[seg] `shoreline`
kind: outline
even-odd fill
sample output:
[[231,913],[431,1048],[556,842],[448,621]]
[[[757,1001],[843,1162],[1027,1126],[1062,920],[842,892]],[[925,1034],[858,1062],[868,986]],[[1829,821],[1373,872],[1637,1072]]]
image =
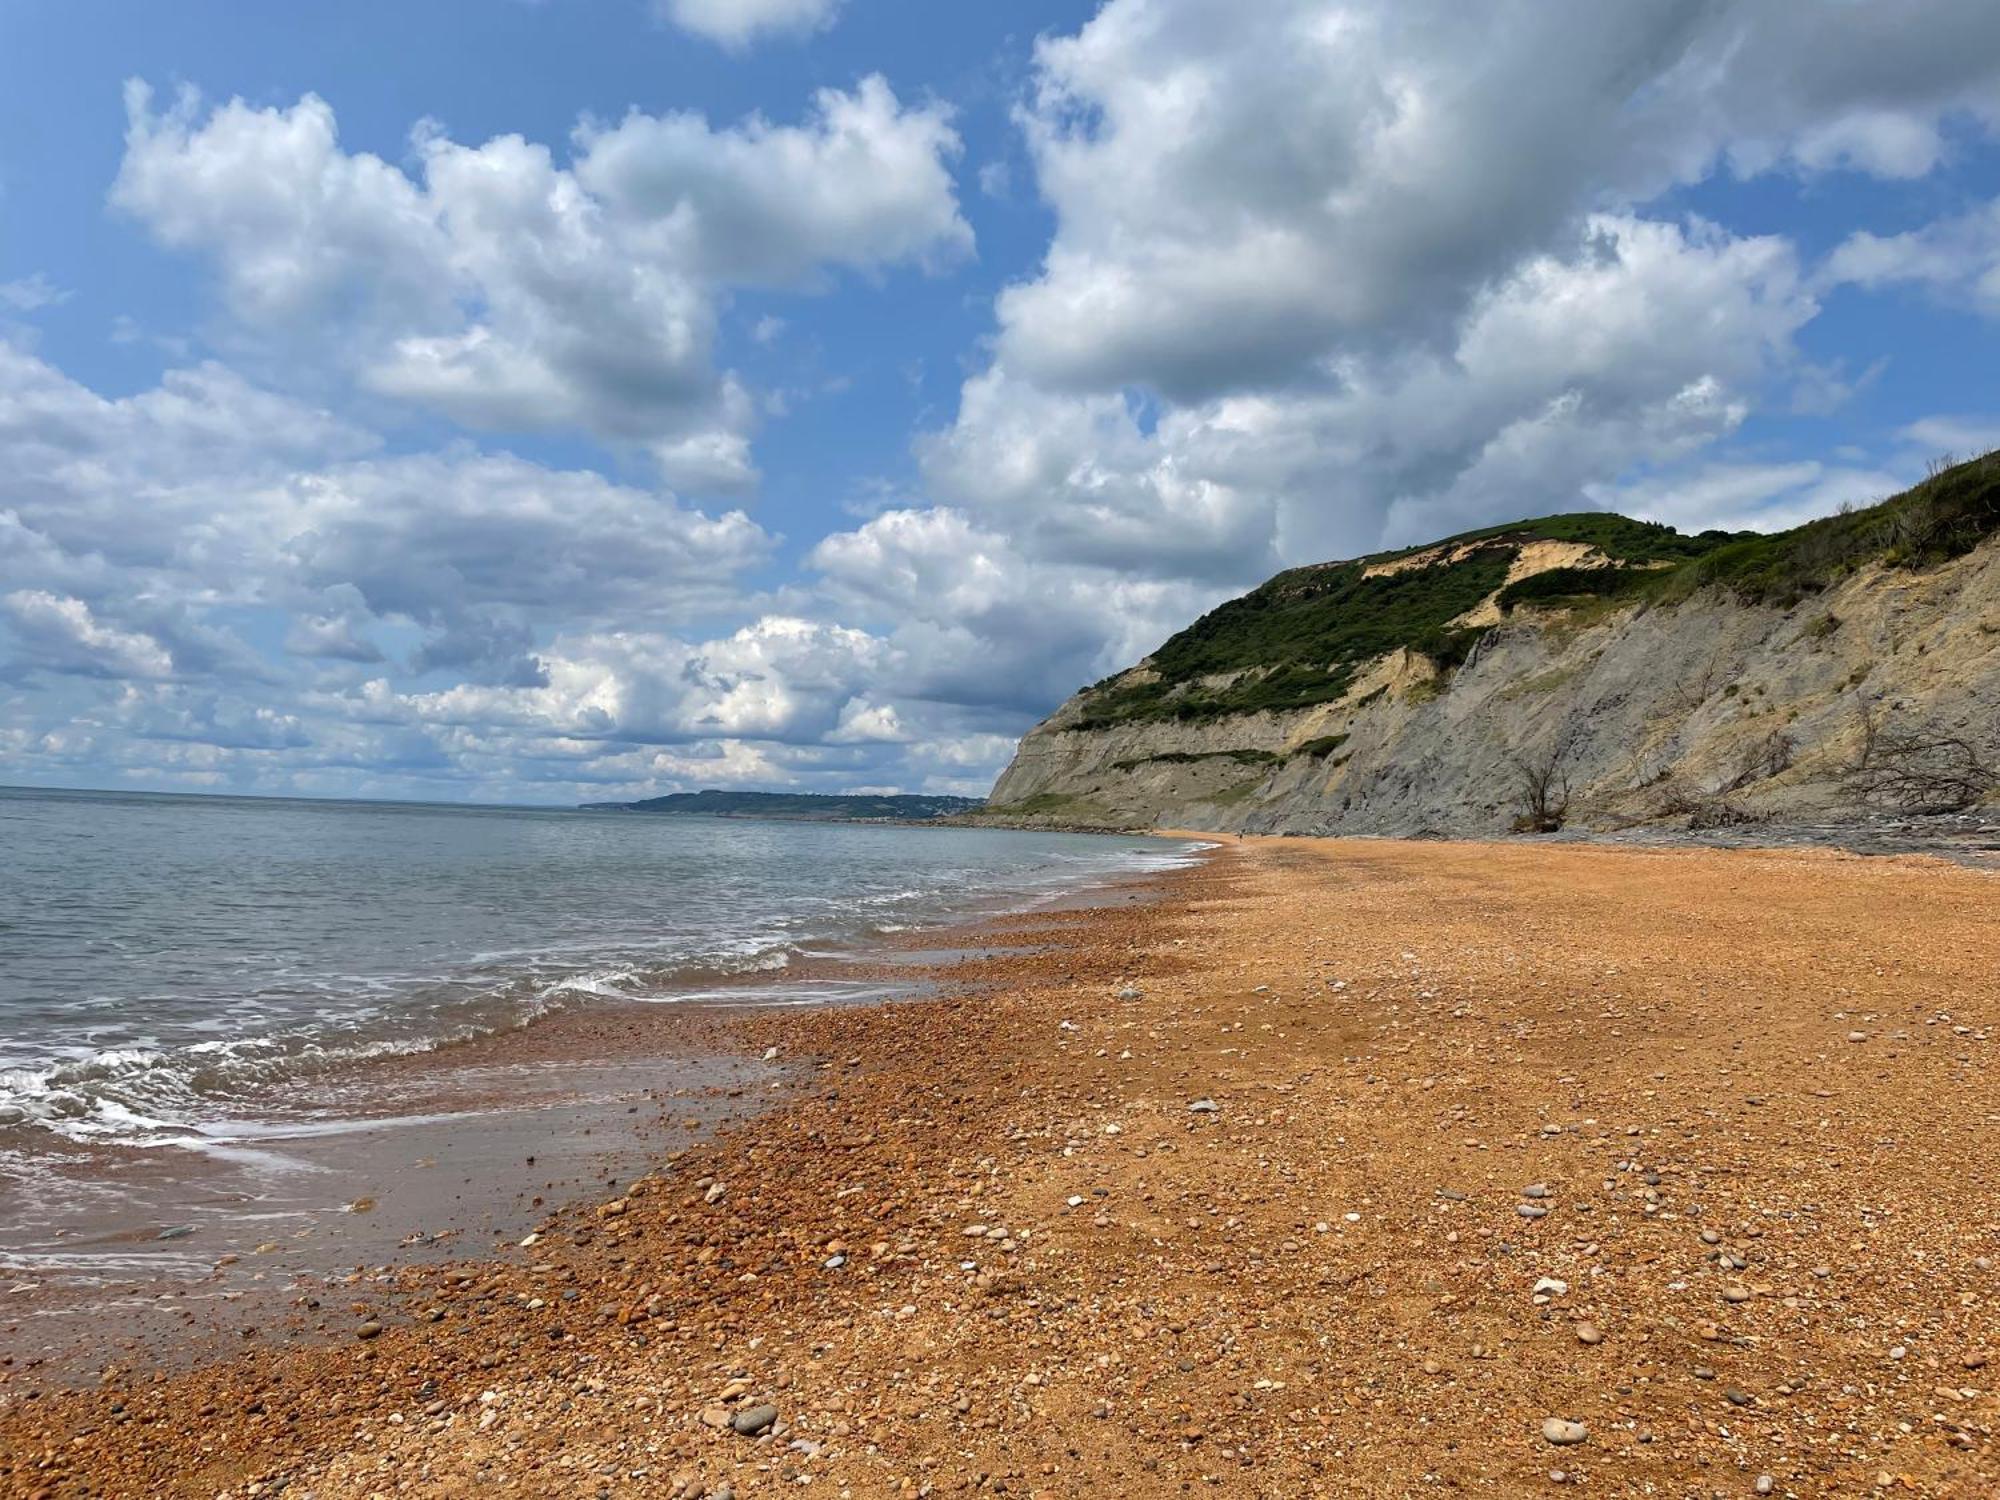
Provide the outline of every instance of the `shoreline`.
[[[495,1254],[524,1233],[550,1203],[574,1203],[642,1171],[648,1163],[780,1100],[799,1083],[798,1069],[748,1048],[738,1033],[745,1018],[795,1007],[896,1006],[935,992],[934,972],[953,971],[970,987],[994,919],[1087,908],[1143,895],[1145,875],[1101,872],[1068,888],[992,893],[950,919],[813,944],[781,968],[680,972],[658,996],[614,998],[599,994],[515,1024],[408,1052],[346,1058],[313,1074],[261,1085],[181,1145],[79,1144],[53,1178],[13,1186],[0,1323],[12,1356],[47,1385],[95,1384],[105,1370],[144,1375],[224,1357],[248,1339],[290,1345],[324,1332],[323,1320],[298,1318],[337,1287],[388,1269]],[[39,1196],[83,1204],[24,1237],[19,1214]]]
[[[2000,934],[1986,877],[1931,860],[1820,853],[1246,838],[1151,881],[1154,899],[992,920],[993,957],[939,972],[935,997],[884,1005],[749,1013],[727,1023],[740,1044],[807,1068],[777,1105],[664,1157],[617,1193],[537,1220],[534,1242],[458,1266],[414,1266],[346,1292],[315,1340],[95,1391],[43,1391],[17,1366],[0,1366],[0,1492],[171,1494],[457,1494],[476,1485],[545,1495],[788,1494],[804,1476],[842,1493],[1174,1494],[1220,1481],[1234,1494],[1406,1494],[1428,1482],[1539,1490],[1554,1470],[1599,1489],[1794,1493],[1982,1493],[1995,1477],[1994,1276]],[[1538,1436],[1549,1416],[1586,1424],[1587,1442],[1558,1449]]]

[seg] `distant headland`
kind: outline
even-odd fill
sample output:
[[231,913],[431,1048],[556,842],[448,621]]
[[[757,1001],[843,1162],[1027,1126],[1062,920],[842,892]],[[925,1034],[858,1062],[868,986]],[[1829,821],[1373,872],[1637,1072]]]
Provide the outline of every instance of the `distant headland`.
[[582,804],[582,810],[806,821],[874,822],[927,821],[968,812],[983,806],[982,799],[942,795],[767,793],[706,789],[634,801]]

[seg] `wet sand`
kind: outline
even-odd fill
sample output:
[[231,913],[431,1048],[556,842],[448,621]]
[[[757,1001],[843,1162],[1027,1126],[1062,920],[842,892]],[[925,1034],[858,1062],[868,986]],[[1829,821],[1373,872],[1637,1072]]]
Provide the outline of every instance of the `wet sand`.
[[1601,1494],[1995,1494],[2000,1330],[2000,895],[1990,874],[1920,859],[1772,852],[1246,840],[1156,883],[1163,899],[993,923],[994,957],[937,971],[938,997],[885,1006],[759,1012],[715,1021],[714,1052],[792,1066],[771,1107],[686,1148],[661,1138],[651,1165],[480,1258],[393,1266],[295,1311],[298,1341],[259,1340],[227,1360],[65,1392],[17,1360],[0,1368],[0,1492],[57,1495],[779,1495],[1049,1495],[1535,1493],[1566,1485]]

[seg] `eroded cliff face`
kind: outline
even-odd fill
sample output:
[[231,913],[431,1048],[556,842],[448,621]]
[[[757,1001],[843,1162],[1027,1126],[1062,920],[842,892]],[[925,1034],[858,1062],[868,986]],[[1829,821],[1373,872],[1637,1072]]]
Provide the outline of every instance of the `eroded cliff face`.
[[[1451,623],[1482,630],[1463,662],[1446,668],[1412,648],[1397,649],[1362,663],[1338,700],[1281,711],[1107,723],[1091,705],[1146,678],[1148,664],[1076,698],[1027,735],[990,798],[987,816],[1014,821],[1113,827],[1155,826],[1256,832],[1490,835],[1537,823],[1602,828],[1651,821],[1708,824],[1762,818],[1834,820],[1886,806],[1905,812],[1993,802],[1976,780],[2000,762],[2000,539],[1951,561],[1916,571],[1874,563],[1788,607],[1749,603],[1725,589],[1701,590],[1676,603],[1592,601],[1575,608],[1476,608]],[[1976,784],[1969,802],[1947,787],[1924,796],[1926,767],[1950,779],[1962,765]],[[1552,568],[1594,565],[1575,550],[1539,559]],[[1915,786],[1897,775],[1896,756],[1918,775]]]

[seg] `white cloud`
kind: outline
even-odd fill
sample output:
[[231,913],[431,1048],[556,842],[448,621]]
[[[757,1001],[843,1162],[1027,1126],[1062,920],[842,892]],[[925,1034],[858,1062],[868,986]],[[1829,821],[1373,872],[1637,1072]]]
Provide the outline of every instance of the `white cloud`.
[[1623,485],[1588,486],[1592,502],[1636,518],[1665,523],[1690,532],[1710,529],[1771,531],[1788,528],[1833,512],[1844,504],[1869,505],[1905,488],[1909,480],[1884,471],[1835,466],[1809,460],[1780,464],[1710,463],[1665,479],[1647,479]]
[[1115,567],[1031,557],[1000,531],[983,529],[963,513],[947,508],[890,510],[854,530],[826,537],[810,556],[829,602],[848,614],[883,622],[894,673],[879,690],[902,698],[951,704],[998,713],[1025,714],[1045,709],[1079,687],[1129,663],[1220,598],[1226,590],[1191,582],[1150,579]]
[[729,488],[753,477],[747,444],[755,403],[712,359],[719,300],[738,285],[808,288],[825,270],[944,264],[971,248],[947,163],[959,144],[942,107],[903,108],[883,79],[871,76],[850,91],[820,90],[803,125],[775,125],[757,116],[722,130],[687,112],[577,128],[574,166],[561,166],[548,147],[509,135],[469,148],[427,125],[414,136],[419,180],[374,156],[341,149],[331,106],[311,94],[289,109],[256,108],[236,100],[205,113],[198,96],[186,92],[162,115],[144,84],[129,85],[127,150],[111,200],[169,246],[212,256],[231,312],[249,331],[309,340],[337,328],[340,355],[368,389],[430,407],[471,428],[510,431],[574,429],[652,450],[670,481]]
[[1885,237],[1861,230],[1850,236],[1829,257],[1820,275],[1828,288],[1850,285],[1871,289],[1895,285],[1913,285],[1991,318],[2000,318],[2000,199],[1975,211],[1935,221],[1919,229]]
[[[705,514],[659,492],[614,484],[594,472],[556,470],[508,456],[462,452],[370,457],[371,439],[319,410],[263,391],[214,366],[169,373],[157,387],[120,399],[104,399],[25,352],[0,342],[0,587],[77,598],[114,626],[167,640],[179,671],[246,670],[244,648],[201,617],[215,605],[292,611],[290,650],[307,659],[367,661],[380,652],[365,633],[372,621],[399,621],[420,635],[419,662],[485,676],[532,675],[532,643],[559,623],[677,621],[736,602],[735,576],[765,559],[772,539],[740,512]],[[114,652],[104,659],[132,666],[141,658]]]
[[1420,342],[1388,353],[1330,358],[1322,379],[1165,407],[1142,424],[1143,405],[1126,394],[1056,394],[1014,377],[1004,363],[966,382],[957,422],[919,445],[929,482],[1040,560],[1090,561],[1148,576],[1248,585],[1285,563],[1349,554],[1478,522],[1577,507],[1587,483],[1678,458],[1737,429],[1755,395],[1794,363],[1793,336],[1816,312],[1788,244],[1773,238],[1735,238],[1714,227],[1599,214],[1583,223],[1564,251],[1530,257],[1474,297],[1442,350]]
[[118,629],[97,619],[86,601],[42,590],[20,589],[1,597],[19,653],[13,665],[14,672],[44,671],[113,678],[164,678],[174,671],[172,656],[158,641],[141,632]]
[[767,36],[803,36],[831,26],[840,8],[841,0],[655,0],[660,17],[677,26],[732,51],[741,51]]
[[1937,130],[1954,114],[2000,119],[2000,19],[1988,4],[1943,0],[1889,7],[1554,3],[1540,0],[1467,9],[1448,0],[1339,5],[1299,0],[1226,8],[1194,0],[1111,0],[1080,32],[1040,43],[1036,90],[1021,118],[1057,227],[1039,275],[1008,289],[999,302],[999,356],[1014,375],[1057,388],[1152,387],[1180,401],[1315,376],[1323,360],[1447,335],[1469,300],[1528,256],[1557,248],[1586,210],[1624,207],[1708,172],[1722,153],[1740,170],[1852,168],[1907,176],[1938,159]]
[[1898,436],[1916,448],[1924,458],[1930,459],[1949,454],[1964,458],[2000,449],[2000,416],[1938,416],[1921,419],[1900,429]]
[[67,302],[73,294],[69,290],[58,287],[44,273],[38,272],[27,277],[0,283],[0,307],[17,312],[30,313]]
[[[1839,178],[1925,179],[2000,121],[2000,19],[1988,0],[1777,6],[1742,0],[1502,0],[1473,12],[1451,0],[1110,0],[1072,34],[1044,39],[1018,116],[1033,184],[999,152],[978,175],[985,192],[1040,192],[1054,224],[1039,264],[1013,267],[952,415],[916,441],[920,484],[812,546],[798,576],[753,596],[742,581],[773,558],[776,539],[740,512],[464,444],[424,453],[370,431],[408,405],[482,432],[577,432],[654,458],[669,484],[721,490],[750,481],[757,426],[846,369],[801,373],[796,391],[758,391],[717,356],[723,323],[764,346],[816,346],[784,328],[785,300],[902,266],[941,271],[971,254],[953,175],[961,145],[946,105],[902,102],[880,78],[817,93],[796,120],[631,112],[546,144],[507,134],[473,145],[420,125],[401,164],[344,146],[326,102],[156,106],[137,88],[114,203],[162,244],[213,264],[224,315],[213,335],[247,369],[300,371],[293,396],[182,354],[153,389],[108,399],[0,341],[0,670],[33,693],[0,693],[0,748],[25,766],[272,790],[618,797],[699,784],[980,790],[1026,721],[1276,568],[1501,519],[1603,503],[1691,527],[1779,525],[1893,488],[1926,450],[1982,446],[1990,417],[1933,417],[1827,463],[1732,439],[1761,407],[1822,410],[1874,373],[1806,361],[1796,341],[1831,288],[1905,286],[1993,312],[2000,237],[1985,209],[1891,237],[1854,236],[1812,275],[1783,236],[1733,232],[1662,205],[1663,192],[1719,175],[1782,174],[1840,210]],[[661,16],[731,48],[829,23],[826,0],[662,0]],[[53,289],[32,279],[0,293],[17,312]]]

